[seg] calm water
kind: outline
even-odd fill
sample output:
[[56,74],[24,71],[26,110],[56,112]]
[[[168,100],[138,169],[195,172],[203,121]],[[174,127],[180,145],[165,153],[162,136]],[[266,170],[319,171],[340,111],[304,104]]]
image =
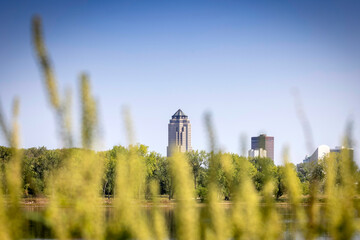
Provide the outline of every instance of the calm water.
[[[26,218],[25,222],[24,235],[25,239],[53,239],[54,236],[50,228],[48,227],[44,218],[45,208],[43,207],[38,207],[28,206],[23,208]],[[284,231],[283,238],[286,239],[300,239],[297,237],[291,236],[288,230],[290,225],[293,214],[288,207],[284,206],[278,207],[278,212],[282,215],[283,223],[282,221]],[[174,212],[174,208],[170,206],[171,207],[162,207],[161,210],[163,212],[167,226],[166,225],[170,238],[174,238],[175,229]],[[114,212],[114,208],[110,207],[104,207],[106,221],[111,221]],[[145,207],[143,209],[145,214],[150,218],[150,212],[151,208]],[[230,215],[231,206],[224,206],[226,209],[226,213]],[[317,239],[330,239],[325,235]],[[207,222],[206,217],[202,217],[201,221]],[[199,206],[201,212],[203,211],[203,207]],[[360,236],[357,236],[353,239],[360,239]]]

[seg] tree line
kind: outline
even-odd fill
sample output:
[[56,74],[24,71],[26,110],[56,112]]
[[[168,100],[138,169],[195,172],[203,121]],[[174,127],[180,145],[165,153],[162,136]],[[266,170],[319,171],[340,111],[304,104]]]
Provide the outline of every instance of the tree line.
[[[216,153],[229,160],[234,169],[231,176],[226,175],[224,163],[220,163],[215,174],[220,188],[221,197],[225,200],[231,200],[231,192],[230,185],[239,181],[241,174],[245,173],[250,176],[257,191],[261,192],[266,182],[270,180],[275,184],[274,191],[274,195],[278,200],[286,191],[284,181],[284,166],[276,166],[270,158],[248,158],[232,153]],[[47,180],[52,174],[63,166],[64,160],[74,149],[58,149],[50,150],[44,147],[22,149],[22,174],[23,194],[25,197],[32,196],[45,196],[47,193]],[[168,195],[170,199],[174,197],[171,174],[169,172],[169,159],[154,151],[149,151],[149,147],[138,143],[134,148],[137,155],[141,160],[145,166],[146,186],[153,180],[157,181],[160,186],[160,194],[164,195]],[[208,192],[209,164],[210,153],[203,151],[192,151],[186,153],[186,158],[191,168],[191,175],[196,194],[199,199],[205,200]],[[129,154],[129,149],[119,145],[107,151],[96,152],[96,157],[100,159],[104,167],[101,190],[103,196],[112,196],[116,194],[115,189],[116,168],[118,163],[118,157],[122,154]],[[309,191],[310,182],[316,181],[321,185],[325,177],[324,168],[324,160],[317,163],[301,163],[296,166],[292,164],[293,169],[296,170],[297,177],[302,187],[302,194],[307,195]],[[7,147],[0,146],[0,164],[2,173],[6,172],[6,165],[12,155],[12,149]],[[354,171],[359,172],[354,162]],[[145,188],[145,198],[149,191]]]

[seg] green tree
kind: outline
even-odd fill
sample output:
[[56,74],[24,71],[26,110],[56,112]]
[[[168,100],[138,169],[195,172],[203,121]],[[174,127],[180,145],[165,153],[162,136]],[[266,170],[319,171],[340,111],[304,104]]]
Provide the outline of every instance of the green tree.
[[285,192],[285,186],[284,179],[285,175],[285,170],[284,166],[277,166],[276,169],[276,187],[274,188],[275,194],[276,199],[279,199]]
[[117,160],[120,154],[125,154],[129,151],[124,147],[119,145],[118,146],[114,146],[111,150],[103,152],[98,153],[104,160],[104,168],[103,181],[102,186],[103,184],[102,190],[104,195],[114,195],[116,171],[117,161]]
[[301,182],[304,182],[309,181],[310,177],[311,167],[311,163],[299,163],[301,164],[297,164],[297,174]]
[[170,199],[172,198],[174,193],[173,190],[172,177],[171,179],[169,162],[168,158],[164,157],[163,157],[159,159],[158,168],[156,171],[157,179],[159,180],[160,186],[160,194],[168,194]]
[[272,180],[276,175],[276,167],[272,159],[268,158],[255,158],[250,160],[250,161],[256,169],[257,170],[254,176],[253,177],[254,183],[257,190],[260,191],[263,189],[265,183],[268,181]]
[[31,148],[24,150],[23,158],[22,163],[22,175],[25,195],[38,195],[43,194],[45,189],[48,176],[56,169],[60,168],[65,153],[66,155],[66,150],[47,150],[44,146],[39,148]]
[[208,160],[208,154],[204,151],[203,150],[201,151],[195,150],[197,151],[191,151],[186,154],[188,160],[191,168],[192,170],[193,181],[195,189],[197,189],[198,183],[197,185],[198,179],[199,177]]

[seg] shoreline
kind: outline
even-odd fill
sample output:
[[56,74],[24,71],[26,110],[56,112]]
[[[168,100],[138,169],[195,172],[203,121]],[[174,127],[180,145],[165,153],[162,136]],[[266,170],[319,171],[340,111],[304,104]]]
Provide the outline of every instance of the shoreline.
[[[46,208],[51,200],[46,197],[29,197],[31,198],[26,197],[21,199],[20,204],[21,208],[31,207]],[[145,208],[155,206],[162,208],[171,208],[176,207],[177,203],[175,199],[170,200],[166,197],[161,197],[156,204],[150,200],[144,200],[139,202],[140,206]],[[114,207],[113,198],[99,198],[99,205],[103,207],[107,207],[111,208]],[[279,201],[274,201],[275,206],[290,206],[288,199],[284,198]],[[225,206],[230,206],[234,205],[232,201],[226,201],[222,200],[224,201],[219,201],[219,204]],[[320,197],[316,203],[318,205],[324,205],[325,197]],[[205,207],[207,203],[197,200],[196,205],[200,207]],[[310,204],[306,201],[309,197],[304,195],[302,205],[306,206]],[[264,203],[260,202],[260,205],[265,205]],[[354,200],[360,199],[357,196]],[[5,197],[5,203],[7,201]],[[136,202],[138,201],[133,201]]]

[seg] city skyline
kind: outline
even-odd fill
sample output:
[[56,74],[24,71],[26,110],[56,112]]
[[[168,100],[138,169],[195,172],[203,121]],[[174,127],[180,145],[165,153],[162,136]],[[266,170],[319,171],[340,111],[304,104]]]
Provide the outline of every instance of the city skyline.
[[[180,107],[191,117],[193,149],[209,150],[203,113],[211,112],[218,146],[222,151],[241,153],[241,135],[254,136],[265,133],[276,137],[275,164],[281,164],[283,148],[289,147],[290,161],[299,163],[319,145],[339,146],[345,133],[347,123],[352,120],[354,124],[355,153],[359,152],[360,130],[360,112],[357,105],[360,100],[360,50],[358,46],[360,39],[360,3],[355,1],[338,2],[334,1],[303,2],[299,1],[277,3],[261,1],[257,2],[227,1],[166,2],[158,1],[114,1],[108,4],[83,1],[66,1],[59,2],[35,1],[4,1],[0,3],[0,33],[2,37],[0,47],[0,102],[8,120],[10,116],[12,99],[18,95],[20,99],[21,146],[25,148],[43,146],[50,148],[61,148],[61,141],[57,138],[56,121],[47,101],[42,77],[32,46],[30,23],[33,16],[37,14],[42,17],[45,42],[61,93],[71,87],[73,96],[73,128],[76,146],[80,146],[79,77],[81,72],[87,72],[99,107],[100,134],[97,149],[108,149],[115,145],[128,143],[121,113],[122,106],[130,108],[135,134],[135,141],[146,145],[165,156],[167,143],[167,127],[169,114]],[[298,92],[301,107],[310,126],[313,149],[309,149],[306,144],[307,138],[295,104],[294,90]],[[1,137],[0,146],[6,142]],[[250,148],[250,140],[244,143]]]

